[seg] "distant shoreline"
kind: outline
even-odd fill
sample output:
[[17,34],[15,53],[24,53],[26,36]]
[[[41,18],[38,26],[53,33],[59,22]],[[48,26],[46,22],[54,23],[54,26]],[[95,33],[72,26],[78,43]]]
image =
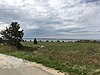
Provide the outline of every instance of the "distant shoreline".
[[[54,42],[58,40],[61,41],[66,41],[64,42],[73,41],[71,42],[82,40],[95,40],[100,41],[100,39],[72,39],[60,38],[36,38],[39,42],[41,40],[42,41],[46,41],[46,40],[50,41],[54,41]],[[29,40],[33,41],[35,39],[33,38],[23,38],[24,40],[31,41]]]

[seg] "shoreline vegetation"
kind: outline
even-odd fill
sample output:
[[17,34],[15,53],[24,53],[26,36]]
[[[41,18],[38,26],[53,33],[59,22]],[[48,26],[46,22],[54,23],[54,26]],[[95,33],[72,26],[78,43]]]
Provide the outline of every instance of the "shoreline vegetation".
[[[69,39],[71,40],[68,39],[67,41],[67,39],[63,40],[64,39],[60,40],[56,39],[57,40],[37,40],[37,42],[67,42],[80,43],[100,43],[100,40],[85,40],[81,39],[83,40],[77,40],[79,39],[75,40],[71,39],[73,40]],[[23,42],[35,42],[32,40],[23,40]]]
[[[89,42],[100,42],[100,39],[70,39],[58,38],[36,38],[38,42],[58,42],[56,41],[65,42],[80,42],[78,41],[83,42],[85,41],[86,43],[86,41]],[[30,42],[34,41],[34,38],[23,38],[24,41],[29,41],[27,42],[31,41]]]
[[38,44],[34,44],[31,40],[31,42],[21,42],[21,43],[23,46],[23,48],[19,50],[17,50],[15,46],[5,45],[1,43],[0,46],[0,53],[5,53],[3,54],[11,55],[16,57],[25,59],[26,60],[39,63],[43,64],[43,65],[48,67],[53,68],[60,71],[61,72],[69,73],[69,75],[99,75],[100,73],[100,44],[96,42],[85,42],[87,41],[83,42],[83,40],[80,44],[80,42],[38,42]]

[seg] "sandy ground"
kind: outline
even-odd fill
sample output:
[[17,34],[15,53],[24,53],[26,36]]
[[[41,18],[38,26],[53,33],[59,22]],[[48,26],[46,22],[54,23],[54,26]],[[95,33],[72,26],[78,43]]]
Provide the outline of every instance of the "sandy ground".
[[0,75],[63,75],[65,74],[58,71],[59,70],[54,70],[54,69],[43,66],[42,64],[38,64],[34,62],[30,62],[25,60],[10,56],[2,54],[0,54]]

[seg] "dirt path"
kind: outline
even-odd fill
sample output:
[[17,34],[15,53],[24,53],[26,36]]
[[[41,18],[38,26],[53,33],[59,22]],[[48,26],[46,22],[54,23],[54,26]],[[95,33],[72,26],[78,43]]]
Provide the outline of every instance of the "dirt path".
[[14,57],[2,54],[0,54],[0,75],[63,75],[65,74],[51,68],[46,67],[41,64],[38,64],[34,62],[31,62],[24,60]]

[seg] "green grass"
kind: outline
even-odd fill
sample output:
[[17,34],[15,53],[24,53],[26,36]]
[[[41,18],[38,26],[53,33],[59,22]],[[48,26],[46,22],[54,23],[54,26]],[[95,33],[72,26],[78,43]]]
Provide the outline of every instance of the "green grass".
[[[17,49],[13,47],[9,47],[6,45],[7,46],[1,45],[0,46],[0,53],[2,53],[14,56],[25,59],[31,61],[41,63],[46,66],[53,68],[54,68],[61,71],[62,72],[68,72],[69,74],[70,75],[100,75],[100,44],[94,43],[74,43],[58,42],[43,42],[39,43],[36,45],[35,45],[31,42],[23,42],[25,43],[21,43],[25,46],[32,47],[33,49],[33,51],[30,51],[26,50],[28,51],[15,50]],[[43,48],[38,48],[36,47],[40,46],[42,45],[45,47]]]

